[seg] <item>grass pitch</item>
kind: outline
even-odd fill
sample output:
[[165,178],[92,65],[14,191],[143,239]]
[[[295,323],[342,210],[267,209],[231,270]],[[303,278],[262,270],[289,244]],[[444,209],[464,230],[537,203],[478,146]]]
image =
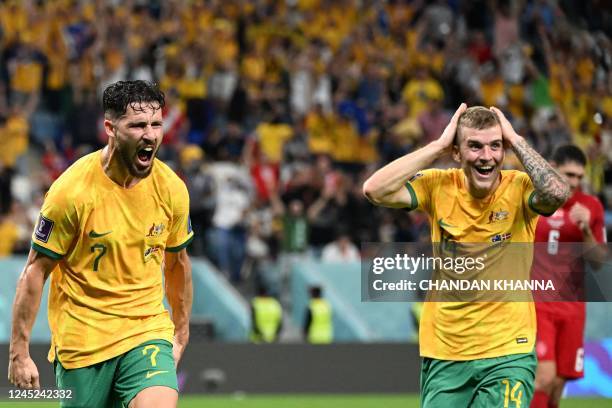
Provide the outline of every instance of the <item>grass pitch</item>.
[[[182,396],[179,401],[179,408],[419,408],[419,395],[353,395],[297,395],[293,394],[281,395],[251,395],[236,394],[227,396]],[[565,408],[582,408],[586,406],[590,408],[612,408],[612,399],[573,399],[563,399],[561,406]],[[23,408],[31,407],[36,408],[59,407],[58,402],[38,402],[22,400],[13,400],[9,402],[4,400],[0,402],[0,408],[8,407]]]

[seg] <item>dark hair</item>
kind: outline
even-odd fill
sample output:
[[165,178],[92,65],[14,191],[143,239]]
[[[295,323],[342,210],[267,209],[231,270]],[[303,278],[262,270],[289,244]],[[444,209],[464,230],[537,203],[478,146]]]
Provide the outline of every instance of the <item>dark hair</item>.
[[310,286],[309,290],[311,298],[320,298],[322,295],[322,289],[320,286],[314,285],[312,286]]
[[566,144],[556,147],[552,154],[551,159],[557,165],[562,165],[569,162],[574,162],[586,167],[587,159],[585,155],[580,148],[574,145],[570,144]]
[[109,115],[113,118],[117,118],[123,116],[126,112],[129,105],[136,111],[141,111],[146,107],[152,107],[156,110],[165,107],[165,98],[163,93],[159,88],[156,83],[138,80],[132,81],[118,81],[106,87],[103,94],[103,107],[105,115]]

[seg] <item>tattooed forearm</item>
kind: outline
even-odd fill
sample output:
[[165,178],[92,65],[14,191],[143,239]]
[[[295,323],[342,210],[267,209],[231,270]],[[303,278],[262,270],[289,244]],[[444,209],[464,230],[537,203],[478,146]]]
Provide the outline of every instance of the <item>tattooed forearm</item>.
[[539,155],[536,151],[532,149],[524,139],[520,138],[518,142],[514,143],[512,147],[515,153],[525,168],[533,183],[536,193],[538,208],[553,211],[559,207],[566,201],[569,196],[570,192],[569,186],[557,172],[552,168],[548,162]]

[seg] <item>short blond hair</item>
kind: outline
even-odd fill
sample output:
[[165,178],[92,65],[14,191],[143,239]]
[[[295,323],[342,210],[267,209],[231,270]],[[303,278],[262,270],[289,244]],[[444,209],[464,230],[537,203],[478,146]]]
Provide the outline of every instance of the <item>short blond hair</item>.
[[487,129],[499,125],[501,126],[497,115],[491,110],[482,106],[474,106],[466,109],[461,115],[458,120],[456,135],[454,142],[455,144],[459,144],[459,140],[460,130],[462,127],[466,127],[474,129]]

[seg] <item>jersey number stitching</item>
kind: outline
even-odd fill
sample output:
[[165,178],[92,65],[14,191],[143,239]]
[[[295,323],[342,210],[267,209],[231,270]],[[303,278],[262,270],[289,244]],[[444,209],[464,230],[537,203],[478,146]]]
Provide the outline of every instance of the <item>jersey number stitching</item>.
[[92,253],[96,250],[101,250],[100,254],[98,254],[94,260],[93,271],[98,272],[100,259],[105,255],[107,251],[107,247],[105,245],[101,244],[96,244],[91,247],[91,251]]

